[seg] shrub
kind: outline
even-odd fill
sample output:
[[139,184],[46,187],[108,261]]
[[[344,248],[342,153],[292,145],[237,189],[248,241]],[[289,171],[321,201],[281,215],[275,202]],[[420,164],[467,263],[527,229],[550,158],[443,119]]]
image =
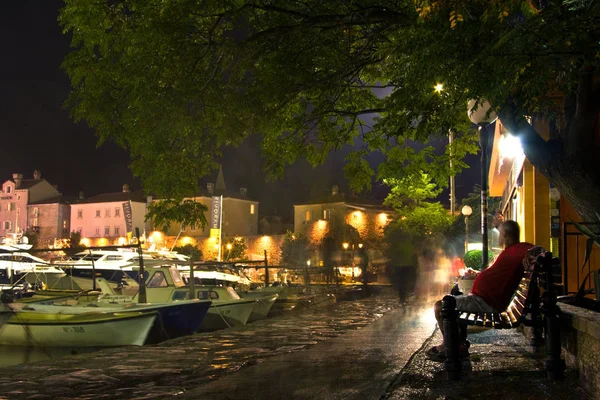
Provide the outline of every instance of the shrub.
[[[482,268],[482,250],[469,250],[463,257],[463,259],[466,267],[475,270],[480,271]],[[490,264],[494,258],[494,254],[488,250],[488,257]]]

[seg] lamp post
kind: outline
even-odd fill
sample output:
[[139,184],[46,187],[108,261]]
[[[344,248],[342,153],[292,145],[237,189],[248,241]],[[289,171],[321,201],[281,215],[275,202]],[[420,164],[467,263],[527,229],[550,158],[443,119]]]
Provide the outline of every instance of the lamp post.
[[462,207],[461,212],[465,218],[465,253],[468,252],[469,236],[469,218],[472,213],[472,209],[470,206],[466,205]]
[[230,256],[230,253],[232,249],[232,245],[233,244],[229,243],[226,245],[227,251],[228,249],[227,257],[226,261],[228,261]]
[[479,141],[481,152],[481,222],[482,244],[482,269],[486,268],[488,264],[488,240],[487,217],[487,201],[488,179],[488,159],[487,154],[488,140],[487,125],[491,124],[497,117],[495,113],[490,111],[491,106],[489,102],[485,101],[478,105],[477,109],[474,109],[477,102],[476,100],[470,100],[468,104],[468,116],[473,123],[478,125]]

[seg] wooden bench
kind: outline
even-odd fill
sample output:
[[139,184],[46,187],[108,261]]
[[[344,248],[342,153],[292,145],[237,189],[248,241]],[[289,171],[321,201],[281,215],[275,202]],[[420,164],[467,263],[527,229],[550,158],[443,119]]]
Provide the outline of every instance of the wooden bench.
[[[532,249],[524,261],[524,276],[520,282],[507,309],[502,312],[487,313],[483,312],[470,313],[456,311],[456,299],[452,296],[445,296],[442,302],[442,308],[443,330],[446,355],[445,367],[449,379],[460,379],[462,364],[460,359],[459,348],[460,342],[466,340],[466,328],[469,324],[496,329],[511,329],[516,328],[522,324],[533,328],[533,337],[530,344],[537,346],[542,344],[542,331],[545,335],[547,359],[545,365],[549,377],[553,379],[560,379],[564,376],[565,362],[560,357],[561,352],[560,331],[560,310],[557,305],[553,279],[553,266],[557,259],[553,259],[551,253],[537,247]],[[543,294],[540,288],[541,284],[544,288]]]

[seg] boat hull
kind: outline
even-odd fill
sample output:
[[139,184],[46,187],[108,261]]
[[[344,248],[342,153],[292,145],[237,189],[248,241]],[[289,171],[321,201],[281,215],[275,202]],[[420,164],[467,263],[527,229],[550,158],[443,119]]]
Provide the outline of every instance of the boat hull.
[[267,295],[260,297],[256,298],[257,301],[254,309],[253,309],[248,322],[251,322],[267,318],[267,316],[275,303],[278,297],[277,293],[272,295]]
[[156,312],[140,313],[100,313],[64,314],[53,314],[31,311],[18,311],[0,330],[0,344],[7,345],[31,346],[70,347],[105,347],[135,345],[140,346],[144,344],[156,317]]
[[[145,344],[152,344],[175,338],[192,334],[200,330],[203,321],[211,305],[210,301],[189,300],[170,303],[152,304],[133,304],[127,307],[127,312],[134,311],[141,311],[145,312],[152,311],[157,313],[157,318],[152,326]],[[112,308],[116,309],[123,308],[123,304],[96,303],[99,308],[109,310]],[[126,310],[118,310],[123,313]]]
[[205,331],[216,330],[245,325],[248,321],[253,310],[256,304],[256,300],[253,299],[228,302],[214,302],[209,309],[207,314],[202,323],[200,330]]

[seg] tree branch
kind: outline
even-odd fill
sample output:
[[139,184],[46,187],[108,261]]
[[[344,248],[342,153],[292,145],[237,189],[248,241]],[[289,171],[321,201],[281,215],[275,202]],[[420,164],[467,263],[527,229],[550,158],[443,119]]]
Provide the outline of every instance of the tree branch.
[[566,152],[569,157],[579,157],[583,154],[582,150],[586,149],[590,150],[594,148],[594,143],[595,113],[596,111],[594,95],[594,68],[589,65],[582,66],[576,93],[576,106],[574,115],[570,124],[565,144],[565,148]]

